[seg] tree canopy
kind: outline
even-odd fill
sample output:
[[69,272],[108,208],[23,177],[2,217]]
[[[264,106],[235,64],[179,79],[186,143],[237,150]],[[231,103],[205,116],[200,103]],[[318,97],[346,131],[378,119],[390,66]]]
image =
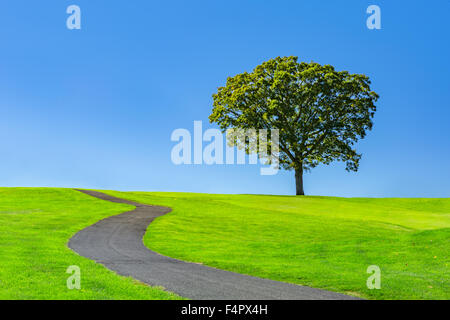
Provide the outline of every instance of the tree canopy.
[[258,66],[250,73],[246,72],[228,78],[225,87],[219,87],[217,93],[213,94],[213,109],[209,119],[218,124],[223,131],[229,128],[250,129],[279,129],[280,167],[289,170],[295,170],[297,195],[303,195],[303,171],[316,167],[319,163],[328,164],[335,160],[345,162],[347,171],[357,171],[361,155],[356,150],[354,146],[358,140],[365,137],[367,131],[372,129],[373,124],[372,119],[376,110],[375,103],[379,96],[370,87],[371,82],[367,76],[362,74],[351,74],[346,71],[336,71],[332,65],[323,65],[313,62],[298,62],[297,56],[274,58]]

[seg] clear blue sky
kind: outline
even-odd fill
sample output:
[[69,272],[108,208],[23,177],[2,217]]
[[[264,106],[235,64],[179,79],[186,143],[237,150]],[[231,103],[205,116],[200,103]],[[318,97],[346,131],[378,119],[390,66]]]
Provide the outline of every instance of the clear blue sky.
[[[374,128],[358,146],[363,155],[359,173],[346,173],[343,163],[318,167],[305,176],[305,193],[317,195],[392,197],[450,197],[450,89],[450,25],[449,20],[450,0],[425,1],[256,1],[102,1],[98,0],[46,1],[9,0],[0,2],[0,186],[44,186],[98,188],[128,190],[293,194],[295,190],[293,172],[282,172],[275,176],[260,176],[257,166],[175,166],[170,159],[170,152],[175,143],[170,141],[171,132],[178,127],[192,130],[194,120],[204,120],[204,128],[215,128],[206,122],[211,110],[212,94],[229,76],[252,69],[263,61],[276,56],[296,55],[301,60],[333,65],[338,69],[367,74],[372,79],[373,89],[380,94]],[[382,15],[382,30],[367,30],[365,9],[371,4],[380,5]],[[72,4],[80,5],[82,12],[82,30],[66,29],[66,7]]]

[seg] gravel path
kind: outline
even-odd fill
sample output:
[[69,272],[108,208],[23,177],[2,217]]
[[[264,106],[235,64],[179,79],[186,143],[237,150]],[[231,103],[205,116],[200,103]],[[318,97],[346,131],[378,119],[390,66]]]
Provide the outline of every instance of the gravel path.
[[145,205],[117,198],[96,191],[78,190],[84,193],[97,198],[118,203],[134,205],[136,209],[100,221],[95,224],[80,231],[71,238],[68,244],[70,248],[82,256],[94,260],[121,275],[132,277],[140,281],[153,286],[161,286],[168,290],[186,298],[195,299],[239,300],[243,299],[248,300],[283,299],[289,300],[312,299],[356,299],[345,295],[318,289],[244,275],[217,269],[198,264],[185,262],[164,256],[154,252],[145,247],[142,240],[148,226],[154,219],[171,211],[171,209],[165,207]]

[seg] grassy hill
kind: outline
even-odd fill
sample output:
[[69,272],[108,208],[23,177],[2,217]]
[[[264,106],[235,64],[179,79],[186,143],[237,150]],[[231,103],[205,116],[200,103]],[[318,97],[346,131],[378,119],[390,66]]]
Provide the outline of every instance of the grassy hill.
[[[144,203],[168,206],[174,209],[171,213],[158,219],[150,225],[144,241],[149,248],[168,256],[246,274],[336,291],[372,299],[450,299],[450,199],[392,199],[272,196],[246,195],[216,195],[183,193],[105,192],[112,195]],[[366,285],[367,267],[375,264],[381,268],[381,290],[369,290]]]
[[[141,284],[132,279],[119,276],[100,265],[76,254],[67,247],[68,240],[78,231],[102,219],[133,208],[132,206],[115,204],[93,198],[76,191],[67,189],[33,188],[0,188],[0,299],[171,299],[177,297],[160,289]],[[70,265],[78,265],[81,270],[81,290],[67,290],[66,280],[70,275],[65,272]]]
[[[152,249],[168,256],[246,274],[316,287],[373,299],[450,299],[450,199],[383,199],[234,195],[217,195],[178,193],[155,193],[106,191],[112,195],[144,203],[173,207],[174,211],[152,222],[144,239],[145,244]],[[129,278],[119,276],[100,265],[78,255],[67,248],[67,242],[76,232],[106,217],[130,210],[130,206],[106,202],[69,189],[35,188],[0,188],[0,299],[172,299],[178,297],[160,289],[143,285]],[[66,268],[71,265],[80,265],[82,276],[81,290],[68,290]],[[370,264],[381,267],[381,290],[370,290],[366,288],[367,268]]]

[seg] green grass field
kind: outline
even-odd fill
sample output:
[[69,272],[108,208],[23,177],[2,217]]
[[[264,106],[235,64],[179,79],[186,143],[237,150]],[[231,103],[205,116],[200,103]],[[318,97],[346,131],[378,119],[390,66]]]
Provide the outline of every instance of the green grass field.
[[[105,193],[139,202],[172,207],[174,211],[156,220],[150,226],[144,240],[148,247],[167,256],[246,274],[316,287],[372,299],[450,299],[450,199],[386,199],[237,195],[217,195],[178,193],[127,193],[110,191]],[[367,290],[367,267],[374,264],[381,268],[381,290]]]
[[[372,299],[450,299],[450,199],[381,199],[239,195],[217,195],[178,193],[130,193],[106,191],[112,195],[144,203],[173,207],[174,211],[152,222],[144,239],[145,244],[152,249],[168,256],[246,274],[321,288]],[[117,275],[98,264],[74,253],[66,246],[70,237],[78,231],[106,217],[130,210],[131,206],[106,202],[69,189],[35,188],[0,188],[0,299],[171,299],[179,297],[158,288],[150,287]],[[81,290],[68,290],[66,268],[71,265],[79,265],[82,273]],[[381,269],[381,290],[368,290],[366,285],[368,265],[378,265]]]
[[[118,214],[134,207],[111,203],[93,198],[76,191],[65,189],[29,188],[0,188],[0,299],[172,299],[177,297],[158,288],[149,287],[130,278],[118,276],[104,267],[78,255],[67,247],[68,240],[78,231],[106,217]],[[66,280],[70,275],[66,271],[70,265],[78,265],[81,270],[81,290],[67,290]]]

